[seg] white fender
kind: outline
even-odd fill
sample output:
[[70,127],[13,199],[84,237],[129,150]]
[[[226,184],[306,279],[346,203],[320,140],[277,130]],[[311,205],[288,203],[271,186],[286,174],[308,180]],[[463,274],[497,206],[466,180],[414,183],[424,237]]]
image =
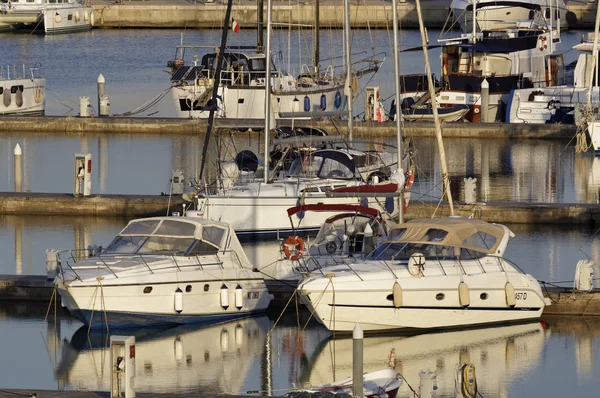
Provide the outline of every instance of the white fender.
[[23,99],[23,92],[20,90],[18,88],[15,94],[15,103],[18,108],[22,107],[24,102]]
[[505,287],[505,292],[506,302],[507,306],[512,307],[516,306],[515,291],[513,286],[510,282],[506,282]]
[[395,308],[400,308],[402,305],[402,289],[398,282],[395,282],[393,288],[393,303]]
[[10,89],[4,88],[3,95],[3,103],[5,107],[6,107],[10,106],[11,102],[11,99],[12,95]]
[[174,308],[175,312],[179,314],[183,311],[183,291],[179,288],[176,289],[174,296]]
[[91,26],[95,26],[95,21],[94,12],[92,9],[90,12],[90,20]]
[[78,22],[80,21],[80,17],[79,10],[76,10],[74,16],[75,21]]
[[236,286],[235,293],[235,305],[238,310],[241,310],[244,305],[243,296],[243,289],[239,284]]
[[229,306],[229,297],[227,285],[223,284],[220,289],[220,303],[223,309],[226,310]]
[[90,18],[89,12],[86,10],[84,13],[84,21],[87,22],[88,22],[88,21]]
[[458,289],[460,305],[464,307],[468,307],[470,304],[470,297],[468,285],[464,282],[461,282],[458,287]]
[[60,24],[62,21],[62,17],[61,15],[57,13],[54,18],[54,21],[58,24]]

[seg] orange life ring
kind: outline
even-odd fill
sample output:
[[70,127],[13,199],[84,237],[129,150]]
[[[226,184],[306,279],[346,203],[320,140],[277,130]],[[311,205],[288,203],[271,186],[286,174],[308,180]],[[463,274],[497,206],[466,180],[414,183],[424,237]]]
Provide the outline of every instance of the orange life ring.
[[[299,237],[294,235],[287,238],[284,244],[283,249],[284,247],[284,252],[287,258],[293,261],[298,260],[303,254],[305,246],[303,240]],[[291,253],[294,252],[294,254]]]

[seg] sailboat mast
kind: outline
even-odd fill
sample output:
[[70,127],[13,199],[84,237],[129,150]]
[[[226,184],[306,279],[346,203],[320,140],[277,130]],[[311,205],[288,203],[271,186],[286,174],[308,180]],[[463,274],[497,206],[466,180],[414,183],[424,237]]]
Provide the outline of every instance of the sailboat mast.
[[271,128],[271,44],[272,22],[272,0],[267,0],[267,32],[266,55],[265,53],[266,61],[265,92],[265,118],[264,151],[265,151],[264,158],[264,183],[268,183],[269,179],[269,136]]
[[416,5],[421,37],[427,75],[428,85],[428,89],[431,100],[432,111],[434,117],[435,127],[441,166],[442,168],[442,177],[444,186],[444,190],[448,200],[450,208],[450,215],[454,215],[454,211],[451,191],[444,148],[441,127],[439,120],[435,91],[432,79],[431,67],[429,61],[427,45],[421,11],[420,0],[416,0]]
[[[400,73],[399,68],[399,52],[398,33],[399,27],[397,11],[397,0],[392,1],[393,12],[394,51],[393,52],[394,56],[393,60],[394,66],[394,72],[396,107],[396,119],[397,141],[397,168],[399,175],[403,175],[404,172],[402,168],[403,153],[402,140],[402,116],[399,102],[400,94],[400,82],[399,77]],[[399,224],[404,222],[403,187],[399,187],[401,190],[401,194],[399,197],[398,209],[399,215]]]
[[257,53],[262,53],[264,50],[264,0],[257,0],[257,23],[258,27],[257,32]]
[[231,17],[232,4],[233,0],[228,0],[224,21],[219,53],[217,55],[217,65],[215,69],[214,82],[210,106],[210,110],[209,115],[202,153],[202,160],[201,167],[198,179],[201,182],[206,161],[207,151],[213,127],[215,112],[217,108],[217,102],[218,92],[220,84],[221,74],[226,47],[230,21]]
[[351,48],[350,25],[350,9],[349,0],[344,0],[344,12],[345,16],[344,20],[345,38],[345,46],[346,54],[345,52],[346,68],[346,81],[345,88],[347,99],[348,123],[348,139],[352,143],[354,130],[353,121],[353,117],[352,100],[353,98],[351,86],[352,75],[351,66]]
[[320,27],[319,23],[320,19],[320,0],[316,0],[315,5],[315,20],[314,25],[315,23],[314,42],[314,58],[313,62],[314,68],[314,73],[317,74],[319,73],[320,46]]
[[472,43],[476,43],[476,1],[478,0],[472,0],[472,34],[471,41]]

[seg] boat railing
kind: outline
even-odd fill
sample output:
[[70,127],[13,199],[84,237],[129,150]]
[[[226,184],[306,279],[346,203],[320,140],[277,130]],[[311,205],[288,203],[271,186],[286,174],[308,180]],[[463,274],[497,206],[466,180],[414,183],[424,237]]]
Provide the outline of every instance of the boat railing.
[[33,79],[37,78],[41,78],[42,74],[40,64],[36,64],[32,67],[28,67],[23,63],[20,68],[15,65],[0,65],[0,80],[21,79],[29,78]]
[[[118,275],[109,263],[110,259],[127,257],[133,259],[139,259],[140,261],[151,274],[155,274],[156,269],[146,261],[149,257],[154,258],[161,256],[170,260],[173,266],[178,272],[182,272],[182,268],[195,267],[200,267],[203,271],[205,266],[218,266],[224,270],[224,262],[222,256],[226,254],[231,254],[231,260],[243,269],[243,264],[237,251],[231,249],[221,250],[213,254],[215,261],[204,261],[200,258],[208,255],[197,254],[188,256],[183,256],[177,253],[173,253],[121,254],[116,253],[104,254],[99,253],[97,254],[90,252],[94,249],[68,249],[59,252],[59,256],[67,256],[65,261],[59,261],[58,265],[62,273],[63,263],[75,275],[76,279],[82,280],[77,271],[76,263],[85,259],[97,259],[102,263],[102,267],[107,269],[118,279]],[[196,263],[183,265],[178,262],[177,257],[193,258]],[[165,269],[164,264],[160,264],[161,269]]]

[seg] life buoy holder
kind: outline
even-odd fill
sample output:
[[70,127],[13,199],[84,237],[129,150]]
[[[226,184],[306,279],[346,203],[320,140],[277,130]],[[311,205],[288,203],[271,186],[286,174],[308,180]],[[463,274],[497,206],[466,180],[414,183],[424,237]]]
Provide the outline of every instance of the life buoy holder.
[[299,259],[303,254],[305,246],[303,241],[299,236],[294,235],[287,238],[285,242],[283,247],[285,255],[288,259],[294,261]]

